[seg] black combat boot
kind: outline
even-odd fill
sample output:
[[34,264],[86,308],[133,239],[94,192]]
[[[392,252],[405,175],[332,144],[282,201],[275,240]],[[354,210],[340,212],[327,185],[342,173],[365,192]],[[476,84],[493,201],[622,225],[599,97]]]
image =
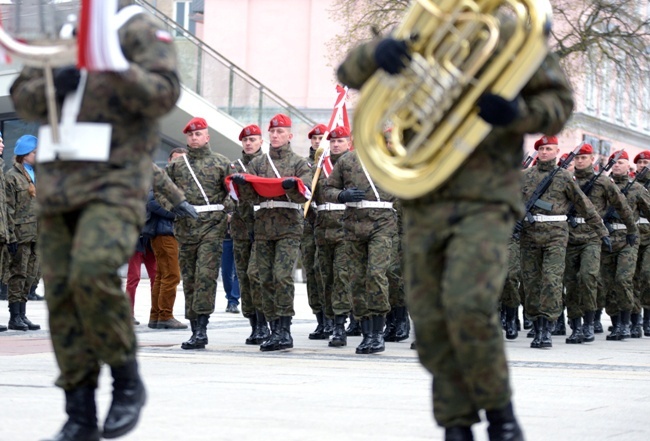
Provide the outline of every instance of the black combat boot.
[[565,318],[564,311],[562,311],[561,315],[560,315],[555,323],[555,326],[551,333],[553,335],[566,335],[566,331]]
[[530,345],[531,348],[541,348],[542,327],[542,323],[541,318],[537,318],[537,319],[533,321],[533,327],[532,331],[534,335],[533,339]]
[[196,336],[198,328],[198,319],[191,319],[190,324],[192,332],[192,335],[188,341],[182,343],[181,346],[182,349],[203,349],[206,345],[201,346],[197,345],[196,340]]
[[597,309],[594,313],[594,333],[597,334],[602,333],[604,332],[601,321],[602,309]]
[[644,334],[646,337],[650,337],[650,309],[646,308],[644,308],[643,323],[643,328]]
[[49,441],[100,441],[100,432],[98,428],[96,414],[95,389],[87,386],[81,387],[65,392],[66,402],[65,410],[68,416],[68,420],[57,435]]
[[524,441],[523,433],[515,418],[511,402],[507,406],[502,409],[496,410],[486,410],[486,417],[489,423],[488,430],[489,441]]
[[355,319],[353,314],[351,313],[350,312],[349,318],[350,322],[348,327],[346,330],[346,335],[349,336],[360,336],[362,332],[361,330],[360,323]]
[[8,285],[0,282],[0,300],[5,300],[5,302],[8,298]]
[[391,309],[386,316],[386,324],[385,329],[383,333],[383,337],[385,342],[396,342],[395,336],[397,328],[396,325],[396,321],[395,308],[391,308]]
[[516,323],[517,312],[517,308],[505,307],[506,315],[506,329],[505,327],[506,335],[506,339],[513,340],[518,337],[518,329]]
[[333,320],[327,317],[327,316],[323,311],[324,317],[324,332],[328,338],[332,335],[334,324]]
[[321,311],[315,314],[317,321],[317,326],[314,332],[310,333],[308,337],[311,340],[323,340],[329,337],[324,331],[324,320],[325,314]]
[[532,321],[526,316],[526,313],[525,308],[522,312],[523,318],[523,329],[525,330],[532,329],[533,325]]
[[336,315],[334,321],[334,327],[332,335],[330,340],[328,344],[329,347],[343,347],[347,345],[347,336],[345,332],[346,315]]
[[113,379],[113,399],[103,427],[103,438],[110,439],[120,437],[131,431],[136,425],[140,416],[140,412],[146,401],[146,393],[144,385],[139,375],[137,361],[134,359],[119,367],[111,367]]
[[408,339],[410,335],[410,327],[408,311],[405,305],[401,307],[395,308],[396,329],[395,336],[395,341],[399,342]]
[[620,313],[616,313],[618,314],[613,315],[610,317],[612,322],[611,330],[610,334],[606,336],[606,340],[612,341],[616,341],[621,339],[620,336],[620,324],[619,326],[620,318]]
[[373,324],[371,318],[363,318],[360,323],[362,332],[363,338],[359,346],[355,349],[356,354],[366,354],[370,353],[370,347],[372,339],[373,328]]
[[445,427],[445,441],[472,441],[474,440],[472,432],[471,427],[459,426],[453,427]]
[[209,322],[209,315],[203,314],[197,315],[197,328],[195,340],[197,345],[202,345],[204,348],[208,343],[207,327]]
[[627,310],[628,311],[620,311],[620,324],[619,326],[620,330],[620,340],[631,338],[630,326],[631,318],[631,311]]
[[632,313],[630,317],[631,317],[631,321],[630,332],[631,338],[641,338],[643,335],[643,330],[641,325],[640,314],[638,313]]
[[277,350],[278,341],[280,340],[280,318],[270,321],[270,326],[271,334],[269,338],[260,345],[260,351],[273,351]]
[[572,332],[570,336],[566,340],[566,344],[579,344],[583,343],[584,339],[583,328],[581,322],[581,318],[579,317],[574,319],[570,319],[571,321]]
[[503,330],[506,330],[507,323],[505,322],[507,321],[506,314],[506,310],[504,305],[502,303],[500,306],[500,317],[501,325]]
[[592,342],[595,340],[594,329],[594,319],[595,311],[587,311],[584,316],[583,333],[583,342]]
[[249,345],[253,345],[260,344],[255,341],[255,336],[258,328],[257,323],[257,314],[253,313],[252,315],[248,317],[250,326],[252,330],[251,333],[247,339],[246,337],[245,344]]
[[254,344],[261,344],[269,339],[271,335],[271,331],[269,329],[265,315],[262,312],[256,311],[257,323],[257,331],[254,337]]
[[[542,328],[540,344],[540,348],[552,348],[552,342],[551,331],[553,324],[552,322],[545,318],[542,318]],[[566,330],[565,333],[566,335]]]
[[281,350],[293,348],[293,340],[290,331],[291,324],[292,320],[292,316],[283,316],[279,318],[280,333],[280,337],[277,343],[277,350]]
[[37,330],[41,329],[41,326],[37,324],[32,323],[26,316],[26,302],[19,302],[20,310],[20,315],[23,322],[28,326],[28,330]]
[[20,311],[21,307],[20,306],[22,302],[15,302],[13,303],[9,303],[10,318],[8,324],[8,329],[13,330],[27,331],[29,328],[28,326],[22,319]]
[[385,344],[383,335],[383,331],[385,324],[385,317],[382,315],[371,316],[372,322],[372,336],[369,349],[369,353],[374,353],[383,352],[385,349]]
[[30,289],[30,291],[28,294],[27,299],[30,301],[40,301],[44,300],[44,297],[37,294],[36,293],[37,284],[33,284]]

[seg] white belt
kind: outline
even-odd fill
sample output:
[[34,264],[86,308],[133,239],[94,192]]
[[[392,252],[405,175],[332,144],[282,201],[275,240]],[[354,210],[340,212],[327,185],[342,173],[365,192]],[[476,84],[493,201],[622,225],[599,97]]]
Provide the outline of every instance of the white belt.
[[260,208],[272,209],[273,208],[287,208],[299,210],[303,207],[301,204],[290,202],[279,201],[269,200],[271,201],[261,202],[260,204]]
[[642,217],[641,216],[637,222],[637,224],[650,224],[650,221],[646,218]]
[[565,215],[553,215],[549,216],[545,215],[534,215],[533,218],[536,222],[556,222],[567,221],[567,216]]
[[358,202],[349,202],[345,204],[347,207],[358,208],[376,208],[393,209],[393,203],[391,202],[367,201],[363,200]]
[[334,211],[345,210],[346,208],[346,204],[325,203],[317,206],[317,211]]
[[612,229],[615,230],[620,230],[627,229],[627,228],[625,224],[617,223],[613,223],[615,224],[611,224]]
[[206,212],[219,211],[223,211],[224,209],[224,205],[218,204],[212,204],[210,205],[195,205],[193,206],[196,212],[199,213]]
[[580,217],[576,217],[575,219],[574,217],[575,223],[580,224],[585,224],[586,222],[584,218]]
[[259,210],[260,209],[260,205],[254,205],[253,208],[254,208],[254,212]]

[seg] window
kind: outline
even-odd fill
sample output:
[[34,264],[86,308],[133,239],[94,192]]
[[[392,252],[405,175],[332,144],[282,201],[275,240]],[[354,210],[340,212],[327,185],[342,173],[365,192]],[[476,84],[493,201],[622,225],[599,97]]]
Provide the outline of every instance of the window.
[[[191,0],[181,1],[183,0],[178,0],[174,2],[174,13],[173,17],[176,22],[183,28],[188,30],[191,34],[195,34],[195,22],[190,18],[191,14]],[[176,31],[176,36],[182,36],[182,32],[179,30]]]
[[[610,112],[609,106],[610,98],[610,81],[604,80],[601,88],[600,101],[600,107],[602,116],[605,117],[609,116]],[[599,70],[599,74],[600,78],[605,79],[609,78],[610,66],[609,68],[610,60],[605,59],[601,62],[601,66]]]

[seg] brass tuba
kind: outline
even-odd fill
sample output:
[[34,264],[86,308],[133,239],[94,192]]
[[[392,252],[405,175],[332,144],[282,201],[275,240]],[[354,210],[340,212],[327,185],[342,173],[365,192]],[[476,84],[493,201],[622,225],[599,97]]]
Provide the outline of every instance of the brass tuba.
[[[412,51],[412,62],[401,74],[392,76],[379,69],[362,87],[354,118],[354,142],[360,158],[370,174],[379,186],[403,199],[413,199],[434,190],[446,181],[490,132],[491,127],[478,116],[477,100],[486,91],[511,99],[515,98],[542,63],[548,52],[547,40],[552,12],[549,0],[415,0],[393,33],[394,38],[408,40]],[[499,43],[500,23],[496,13],[513,16],[513,35],[504,43]],[[392,148],[388,148],[382,131],[391,125]],[[496,51],[498,43],[503,45]]]

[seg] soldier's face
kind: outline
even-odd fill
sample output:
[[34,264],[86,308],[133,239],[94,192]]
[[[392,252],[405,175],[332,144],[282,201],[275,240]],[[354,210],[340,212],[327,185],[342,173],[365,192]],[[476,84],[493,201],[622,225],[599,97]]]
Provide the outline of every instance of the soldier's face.
[[548,161],[557,158],[559,151],[559,146],[550,144],[546,145],[539,146],[538,151],[538,157],[540,161]]
[[310,138],[312,150],[313,149],[316,150],[320,145],[321,142],[323,138],[323,135],[312,135],[311,140]]
[[269,130],[270,142],[272,148],[278,148],[288,143],[292,139],[293,135],[290,130],[290,128],[284,127],[274,127]]
[[577,155],[574,160],[575,166],[576,169],[581,170],[588,168],[592,163],[593,161],[593,155],[591,154],[586,154],[584,155]]
[[34,149],[34,150],[25,156],[23,162],[25,163],[33,166],[35,164],[36,160],[36,150],[38,149]]
[[330,149],[332,154],[339,154],[348,151],[350,146],[350,138],[335,138],[330,140]]
[[[645,167],[649,167],[650,165],[650,159],[639,159],[636,164],[637,164],[637,170],[641,170]],[[0,151],[1,153],[1,149]]]
[[210,138],[207,128],[202,130],[191,131],[186,134],[186,140],[188,147],[193,148],[197,148],[202,147],[208,143]]
[[260,150],[263,141],[261,135],[253,135],[242,138],[242,145],[243,149],[246,154],[253,154]]
[[618,176],[622,175],[626,175],[629,173],[630,167],[629,160],[625,159],[618,159],[614,165],[612,169],[612,174]]

